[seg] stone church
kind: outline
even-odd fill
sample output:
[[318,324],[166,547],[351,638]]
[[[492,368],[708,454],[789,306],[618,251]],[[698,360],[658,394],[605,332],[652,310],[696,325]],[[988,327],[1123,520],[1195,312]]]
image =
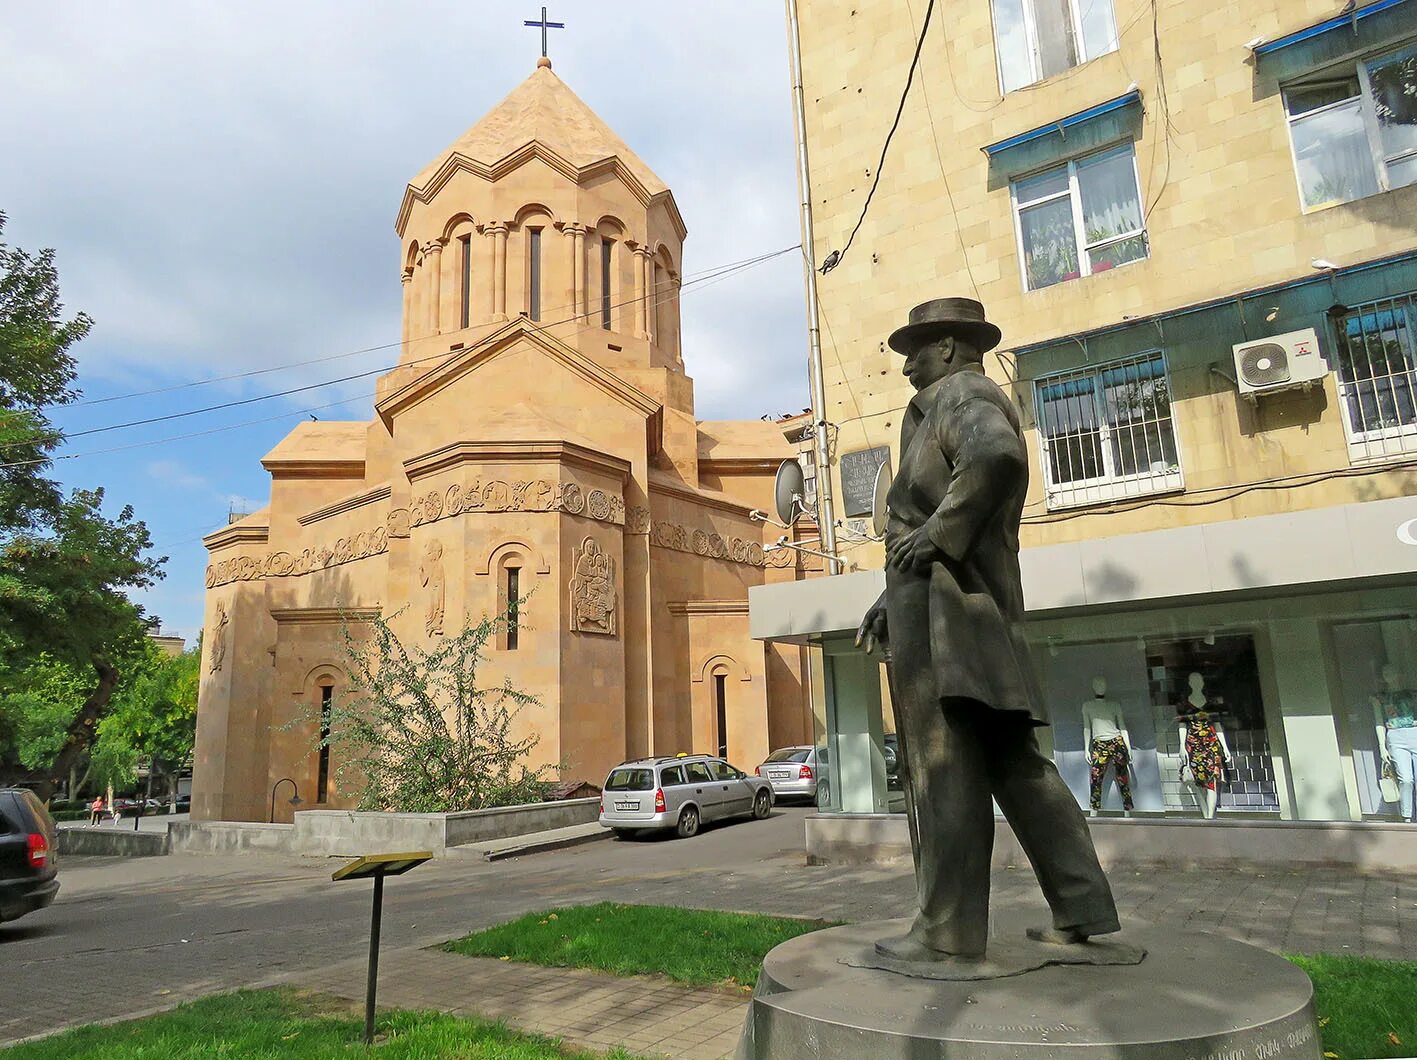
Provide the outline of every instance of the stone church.
[[[610,765],[645,753],[720,752],[749,770],[772,748],[814,738],[801,648],[763,645],[749,637],[747,591],[754,584],[807,576],[793,553],[763,548],[779,532],[749,518],[753,508],[770,509],[774,470],[795,452],[772,421],[698,421],[680,340],[680,289],[686,228],[670,190],[542,60],[531,76],[411,180],[397,214],[404,313],[400,362],[380,378],[369,421],[302,423],[262,459],[272,483],[267,507],[208,536],[204,646],[192,812],[196,819],[266,820],[273,784],[291,777],[307,807],[352,805],[335,784],[338,750],[313,752],[314,733],[290,725],[339,693],[346,680],[341,615],[357,630],[377,613],[390,618],[404,644],[429,643],[525,597],[520,629],[500,635],[480,676],[486,684],[509,680],[541,699],[519,721],[539,736],[538,760],[563,764],[565,778],[601,782]],[[275,819],[291,819],[287,798],[281,797]]]

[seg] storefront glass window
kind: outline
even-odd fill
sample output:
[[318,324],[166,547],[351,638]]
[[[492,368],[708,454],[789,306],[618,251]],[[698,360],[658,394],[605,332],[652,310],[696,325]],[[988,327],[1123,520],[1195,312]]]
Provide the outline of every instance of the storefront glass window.
[[[1417,693],[1417,615],[1390,620],[1341,624],[1334,628],[1334,647],[1361,808],[1364,814],[1397,816],[1402,813],[1403,779],[1410,776],[1417,759],[1417,718],[1412,716]],[[1393,762],[1384,784],[1383,758]]]
[[1055,762],[1079,802],[1084,808],[1206,814],[1216,811],[1278,813],[1279,805],[1253,638],[1248,635],[1207,635],[1196,638],[1147,638],[1077,645],[1051,644],[1037,655],[1051,712]]

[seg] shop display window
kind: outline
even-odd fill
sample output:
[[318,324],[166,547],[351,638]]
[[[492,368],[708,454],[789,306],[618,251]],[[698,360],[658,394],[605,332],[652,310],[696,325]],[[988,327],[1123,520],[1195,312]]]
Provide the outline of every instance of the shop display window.
[[1082,807],[1110,811],[1198,813],[1208,816],[1218,811],[1278,813],[1279,805],[1253,638],[1246,634],[1182,638],[1147,638],[1076,645],[1051,644],[1036,653],[1050,709],[1055,762]]
[[[1386,620],[1335,625],[1333,635],[1343,707],[1358,789],[1360,806],[1365,815],[1403,816],[1403,789],[1417,762],[1417,724],[1412,712],[1417,702],[1417,615]],[[1384,757],[1392,762],[1384,783]],[[1411,816],[1411,802],[1405,810]]]

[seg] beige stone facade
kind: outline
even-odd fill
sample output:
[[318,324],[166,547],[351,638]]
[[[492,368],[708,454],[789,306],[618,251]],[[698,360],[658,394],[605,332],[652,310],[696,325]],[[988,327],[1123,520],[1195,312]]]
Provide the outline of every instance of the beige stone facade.
[[[1052,721],[1043,738],[1082,806],[1092,798],[1083,709],[1102,684],[1124,710],[1132,739],[1135,812],[1182,816],[1216,813],[1330,821],[1412,817],[1411,791],[1389,800],[1380,781],[1388,739],[1380,713],[1417,686],[1417,113],[1417,11],[1412,0],[1254,0],[939,0],[881,173],[875,170],[904,89],[929,1],[798,0],[816,263],[855,241],[819,284],[831,478],[840,518],[860,518],[879,450],[897,458],[902,411],[913,394],[885,340],[916,303],[943,296],[976,296],[1005,336],[984,366],[1019,408],[1033,463],[1022,537],[1026,624]],[[860,573],[753,592],[753,628],[766,642],[822,646],[831,811],[900,811],[890,708],[877,665],[851,643],[863,610],[880,590],[881,545],[848,532],[841,548]],[[1197,684],[1229,735],[1235,763],[1211,795],[1184,779],[1183,721]],[[1108,788],[1098,813],[1132,811]]]
[[[1038,432],[1030,434],[1036,463],[1024,545],[1040,545],[1412,493],[1417,486],[1412,468],[1354,474],[1336,376],[1330,373],[1319,389],[1247,402],[1232,381],[1231,344],[1317,325],[1326,356],[1333,345],[1321,309],[1417,290],[1411,268],[1385,285],[1363,283],[1360,267],[1417,250],[1417,185],[1307,211],[1300,201],[1284,89],[1336,69],[1351,77],[1355,61],[1398,51],[1417,40],[1417,13],[1404,3],[1360,21],[1307,68],[1281,52],[1255,57],[1246,44],[1280,39],[1336,15],[1327,0],[1264,0],[1238,5],[1221,0],[1093,0],[1113,7],[1117,47],[1081,64],[1002,95],[994,12],[1014,4],[953,0],[938,5],[910,97],[865,222],[841,265],[820,279],[828,418],[837,426],[836,453],[898,443],[899,413],[911,391],[884,339],[914,303],[945,295],[977,296],[1004,331],[1003,347],[986,367],[1032,415],[1032,379],[1154,349],[1167,351],[1175,428],[1187,497],[1221,498],[1202,506],[1090,505],[1086,516],[1047,503]],[[872,5],[846,0],[799,0],[817,262],[842,246],[860,211],[905,81],[926,4]],[[1145,259],[1036,290],[1026,290],[1010,183],[1109,146],[1134,148],[1149,251]],[[1141,95],[1135,120],[1094,143],[1083,125],[1041,140],[1048,148],[1016,172],[983,149],[1125,95],[1134,87]],[[1204,335],[1163,318],[1217,300],[1225,304],[1203,317]],[[1231,488],[1274,479],[1292,479],[1288,488],[1256,490],[1230,498]],[[862,566],[880,565],[879,547],[857,546]],[[1332,283],[1310,265],[1315,258],[1339,264]],[[1252,294],[1288,284],[1303,284],[1279,298]],[[1386,463],[1411,462],[1417,451],[1398,448]]]
[[370,421],[303,423],[264,458],[271,480],[270,506],[211,535],[193,811],[201,819],[264,820],[274,783],[294,778],[307,805],[349,805],[332,781],[320,792],[311,731],[285,728],[300,708],[344,687],[341,617],[389,616],[406,643],[429,642],[504,606],[510,592],[529,596],[514,644],[501,637],[482,677],[495,684],[505,678],[542,700],[521,718],[539,737],[538,760],[563,764],[566,777],[600,782],[611,764],[646,753],[719,752],[750,769],[773,747],[812,737],[800,648],[766,646],[748,637],[747,587],[803,576],[789,552],[766,553],[764,527],[749,512],[770,505],[773,472],[794,450],[772,422],[699,422],[680,344],[679,293],[686,228],[668,188],[543,62],[530,77],[411,181],[397,217],[404,300],[400,364],[381,377]]

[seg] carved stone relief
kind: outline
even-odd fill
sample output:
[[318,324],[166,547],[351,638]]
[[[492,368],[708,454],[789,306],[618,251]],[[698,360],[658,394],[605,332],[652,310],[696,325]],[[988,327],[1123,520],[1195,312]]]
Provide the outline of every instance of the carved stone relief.
[[425,630],[428,636],[442,635],[444,630],[445,594],[445,580],[443,562],[443,546],[436,540],[430,540],[426,546],[419,570],[420,583],[426,589]]
[[229,619],[224,601],[217,603],[211,635],[211,648],[209,670],[214,673],[220,671],[223,666],[226,649],[227,628],[229,624]]
[[594,538],[587,536],[579,549],[573,549],[570,589],[570,629],[575,632],[615,635],[617,631],[618,600],[615,579],[615,563]]

